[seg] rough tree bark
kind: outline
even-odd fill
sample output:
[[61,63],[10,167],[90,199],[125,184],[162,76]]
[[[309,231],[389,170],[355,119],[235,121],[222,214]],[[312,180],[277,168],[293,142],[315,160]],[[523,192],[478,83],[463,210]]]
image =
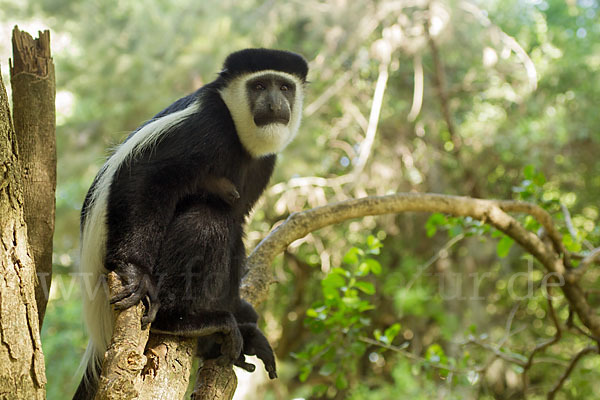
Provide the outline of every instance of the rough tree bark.
[[48,299],[52,269],[52,242],[54,229],[56,172],[55,105],[55,78],[54,67],[50,52],[50,31],[39,32],[39,38],[34,40],[28,33],[22,32],[15,26],[12,39],[14,61],[10,68],[12,90],[14,127],[20,153],[21,179],[24,196],[24,215],[28,228],[29,242],[37,271],[36,290],[35,290],[40,326],[43,320]]
[[23,213],[23,191],[21,185],[21,174],[18,159],[18,146],[11,121],[7,95],[0,74],[0,264],[0,399],[45,399],[45,382],[46,384],[44,361],[41,344],[37,309],[34,292],[35,267],[28,244],[28,235]]
[[[149,329],[141,329],[141,319],[144,309],[141,303],[136,306],[115,314],[115,328],[110,346],[105,355],[101,378],[95,400],[138,399],[143,400],[182,399],[187,389],[196,343],[196,339],[174,337],[176,336],[152,334],[149,339]],[[118,292],[121,283],[115,273],[111,272],[108,276],[109,289],[112,294]]]

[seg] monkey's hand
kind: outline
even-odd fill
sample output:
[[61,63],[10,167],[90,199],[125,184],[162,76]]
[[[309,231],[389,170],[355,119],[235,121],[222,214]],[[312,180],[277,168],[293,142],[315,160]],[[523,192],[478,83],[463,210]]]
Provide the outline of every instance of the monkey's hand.
[[[242,358],[244,354],[249,355],[256,355],[263,363],[268,373],[271,380],[277,378],[275,357],[272,349],[268,341],[262,332],[258,328],[256,324],[252,323],[245,323],[238,325],[244,341]],[[246,364],[243,358],[243,364],[255,367],[251,364]],[[247,370],[244,366],[235,364]]]
[[228,179],[224,177],[215,178],[211,177],[206,179],[206,190],[214,195],[215,195],[225,202],[230,206],[231,206],[241,197],[235,185]]
[[123,310],[131,307],[143,300],[146,306],[146,310],[142,319],[142,328],[144,328],[155,319],[157,313],[160,306],[158,299],[158,291],[150,275],[143,272],[141,268],[129,263],[123,263],[116,268],[115,272],[119,277],[122,284],[121,289],[111,297],[110,303],[113,304],[116,310]]

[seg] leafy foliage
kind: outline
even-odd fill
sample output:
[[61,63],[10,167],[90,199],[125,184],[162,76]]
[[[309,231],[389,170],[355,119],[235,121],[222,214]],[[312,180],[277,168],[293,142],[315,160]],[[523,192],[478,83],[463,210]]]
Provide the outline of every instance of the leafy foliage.
[[[375,307],[368,298],[375,294],[375,285],[368,279],[381,274],[382,268],[380,264],[373,256],[380,254],[381,242],[373,236],[369,236],[364,248],[353,247],[345,254],[342,267],[335,267],[321,282],[321,291],[322,299],[314,303],[306,312],[305,323],[313,334],[312,338],[302,351],[295,353],[294,357],[301,361],[299,376],[300,381],[305,381],[314,370],[326,381],[314,387],[313,392],[317,397],[326,393],[333,394],[348,389],[351,379],[357,372],[357,362],[367,349],[367,344],[360,340],[360,336],[367,335],[371,322],[368,315]],[[395,324],[383,333],[376,331],[375,336],[390,343],[399,332],[400,326]]]

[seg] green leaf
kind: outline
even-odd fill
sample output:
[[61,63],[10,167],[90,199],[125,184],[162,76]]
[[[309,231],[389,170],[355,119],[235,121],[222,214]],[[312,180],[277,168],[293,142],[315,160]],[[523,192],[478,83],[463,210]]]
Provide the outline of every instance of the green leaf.
[[336,379],[336,380],[335,384],[337,389],[340,390],[346,389],[348,386],[348,382],[346,378],[343,374],[339,374]]
[[508,236],[504,235],[500,240],[497,245],[497,249],[496,249],[498,257],[503,258],[507,256],[511,248],[514,243],[514,240]]
[[358,262],[358,256],[363,254],[362,250],[356,247],[353,247],[344,255],[343,262],[347,264],[357,264]]
[[491,234],[492,239],[493,238],[497,238],[505,236],[503,235],[505,234],[501,231],[494,229]]
[[367,301],[363,302],[362,301],[358,307],[358,311],[360,312],[363,312],[373,310],[375,309],[375,306]]
[[338,290],[334,287],[324,286],[322,289],[323,296],[328,300],[339,299],[340,296]]
[[361,281],[355,283],[354,286],[364,293],[368,294],[369,295],[373,295],[375,292],[375,286],[370,282],[365,282]]
[[533,217],[529,215],[525,217],[524,226],[527,230],[533,231],[537,231],[537,230],[540,226],[539,222]]
[[312,365],[306,364],[307,365],[303,365],[300,370],[299,379],[301,382],[305,382],[308,377],[312,371]]
[[539,173],[536,173],[533,179],[534,184],[541,187],[542,186],[546,183],[546,179],[544,174],[541,172],[537,172]]
[[389,340],[391,343],[396,336],[397,336],[401,329],[401,324],[397,323],[395,323],[385,330],[385,335]]
[[462,233],[463,233],[463,227],[459,225],[453,225],[448,232],[449,236],[452,238],[456,237],[457,236]]
[[425,225],[427,237],[431,237],[437,232],[437,228],[446,224],[447,223],[447,219],[445,215],[440,213],[435,213],[430,216]]
[[320,368],[319,373],[320,375],[324,376],[328,376],[332,374],[336,369],[337,368],[337,364],[332,362],[328,363],[327,363]]
[[535,169],[534,165],[528,164],[530,165],[525,166],[523,170],[523,176],[528,180],[532,180],[534,179]]
[[563,236],[562,241],[565,246],[566,249],[572,252],[580,252],[582,249],[582,244],[577,241],[569,234],[568,233]]
[[313,308],[309,308],[306,312],[306,316],[313,318],[317,318],[318,317],[318,313]]
[[438,344],[434,343],[427,348],[426,352],[425,357],[428,361],[436,363],[445,363],[446,361],[446,356],[444,351],[442,347]]
[[363,262],[358,266],[357,276],[365,276],[369,274],[370,273],[370,269],[369,264],[365,263],[367,262]]
[[369,248],[377,248],[381,246],[381,244],[379,240],[374,236],[373,235],[369,235],[367,238],[367,244]]
[[327,391],[329,387],[325,384],[318,384],[317,386],[316,384],[313,390],[313,394],[317,397],[323,397]]
[[343,286],[347,283],[344,277],[338,274],[329,274],[323,279],[321,283],[323,288],[338,288]]
[[381,274],[382,270],[381,264],[376,260],[374,259],[366,259],[365,262],[369,267],[370,271],[374,274],[377,275]]
[[367,258],[359,265],[358,272],[358,276],[363,276],[367,275],[371,272],[376,275],[380,274],[382,270],[381,264],[376,260],[375,259]]
[[343,276],[348,277],[350,276],[350,272],[342,268],[338,267],[334,268],[333,268],[330,273],[333,274],[338,274]]
[[381,336],[382,338],[382,333],[380,329],[375,329],[373,332],[374,337],[376,340],[380,340]]

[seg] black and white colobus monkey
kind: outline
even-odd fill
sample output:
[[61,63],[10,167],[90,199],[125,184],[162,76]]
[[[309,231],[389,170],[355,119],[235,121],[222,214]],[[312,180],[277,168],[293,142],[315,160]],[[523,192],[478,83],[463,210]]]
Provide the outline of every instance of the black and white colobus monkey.
[[[275,361],[271,347],[256,325],[258,317],[252,306],[240,298],[239,291],[246,255],[243,243],[243,226],[246,217],[266,186],[272,174],[277,154],[293,139],[300,125],[304,89],[308,67],[304,57],[291,52],[265,49],[247,49],[229,54],[218,77],[192,94],[177,101],[136,130],[115,151],[97,175],[85,199],[81,220],[81,269],[88,282],[88,295],[84,295],[84,318],[91,337],[84,360],[88,368],[74,399],[85,399],[94,395],[98,371],[98,367],[112,335],[112,316],[109,303],[122,310],[144,300],[148,309],[142,322],[150,324],[153,331],[199,337],[199,354],[205,357],[218,357],[223,364],[235,364],[251,371],[255,366],[245,363],[244,354],[256,354],[263,362],[271,378],[276,378]],[[115,271],[124,283],[124,290],[109,300],[104,291],[89,292],[107,271]]]

